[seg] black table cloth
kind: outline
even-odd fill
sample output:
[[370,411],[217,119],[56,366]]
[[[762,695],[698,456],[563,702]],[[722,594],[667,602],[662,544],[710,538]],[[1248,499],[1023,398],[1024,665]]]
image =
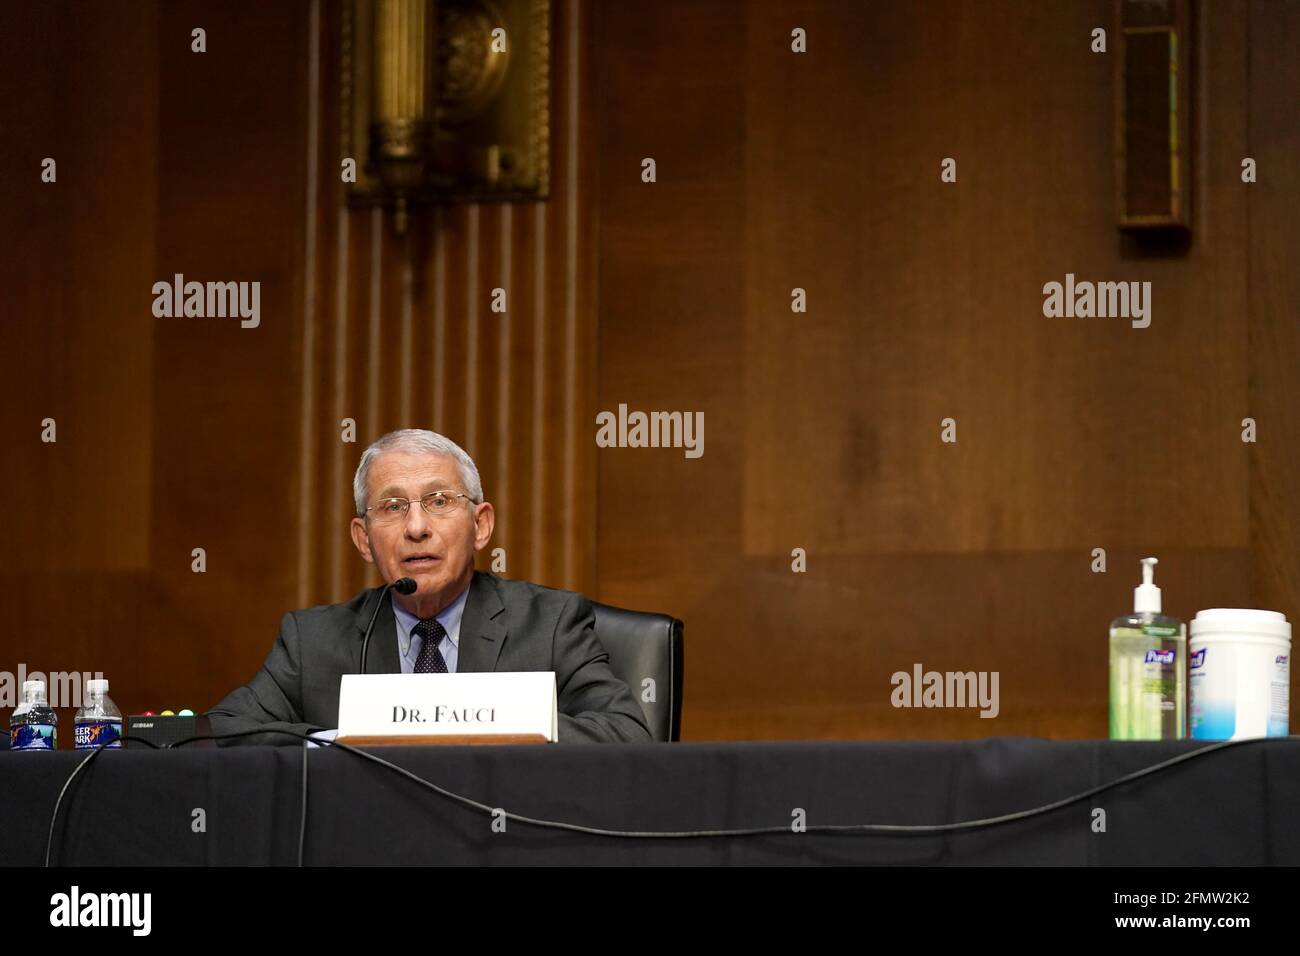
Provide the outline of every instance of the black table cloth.
[[[993,738],[960,742],[716,742],[638,745],[375,747],[371,751],[448,790],[515,814],[615,830],[674,831],[782,827],[781,834],[673,839],[601,836],[544,829],[509,818],[494,831],[492,814],[462,805],[342,749],[307,751],[307,808],[304,857],[306,864],[615,864],[619,865],[850,864],[1221,865],[1300,864],[1300,743],[1292,739],[1248,743],[1198,758],[1042,815],[973,832],[915,835],[799,833],[789,829],[801,810],[809,828],[829,824],[938,824],[992,817],[1060,800],[1173,756],[1207,746],[1199,741],[1137,743]],[[295,865],[298,858],[304,750],[297,746],[102,752],[72,783],[59,814],[52,862],[65,865]],[[55,754],[0,753],[0,864],[41,866],[55,797],[84,754],[64,750]],[[1104,812],[1105,832],[1094,831],[1098,808]]]

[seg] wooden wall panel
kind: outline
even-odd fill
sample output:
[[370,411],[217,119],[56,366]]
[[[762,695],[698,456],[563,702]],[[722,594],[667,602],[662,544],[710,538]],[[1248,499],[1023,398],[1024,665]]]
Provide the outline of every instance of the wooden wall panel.
[[[1076,39],[1097,23],[1095,10],[1082,3],[1017,22],[1022,42],[1006,43],[1007,22],[977,3],[936,5],[924,19],[902,6],[818,7],[809,24],[819,37],[814,57],[790,56],[783,9],[751,8],[746,196],[750,265],[746,304],[746,393],[745,546],[755,554],[788,553],[792,543],[806,542],[820,553],[1009,551],[1098,547],[1246,547],[1246,462],[1236,428],[1246,391],[1244,206],[1234,176],[1244,129],[1245,61],[1240,12],[1220,4],[1205,14],[1208,76],[1198,99],[1213,135],[1201,145],[1198,190],[1203,209],[1190,253],[1139,257],[1117,242],[1114,206],[1102,192],[1114,173],[1097,162],[1111,147],[1109,64]],[[1153,325],[1140,331],[1121,319],[1044,318],[1042,286],[1071,272],[1080,280],[1151,281]],[[780,507],[788,494],[775,475],[812,493],[805,508]],[[809,313],[791,314],[790,289],[808,287]],[[940,183],[942,158],[957,159],[958,182]],[[957,444],[939,441],[944,417],[957,420]],[[798,430],[768,427],[799,409]]]
[[[0,488],[11,505],[6,547],[0,548],[0,573],[21,593],[58,573],[137,572],[148,565],[153,351],[149,288],[154,281],[153,246],[157,217],[156,180],[158,17],[146,7],[128,29],[122,22],[125,3],[109,3],[82,10],[69,4],[28,3],[8,4],[0,37],[0,226],[7,248],[0,260],[0,325],[3,335],[0,416],[10,463],[0,471]],[[58,443],[42,444],[42,420],[55,419]],[[42,162],[47,157],[56,161],[56,183],[41,182]]]
[[[1110,4],[939,3],[921,14],[903,5],[669,0],[652,5],[555,0],[552,197],[548,203],[453,205],[416,216],[405,238],[382,215],[342,206],[337,85],[340,0],[264,5],[184,3],[11,3],[0,42],[0,229],[13,251],[0,259],[4,443],[19,464],[3,470],[8,501],[56,496],[53,516],[17,507],[0,558],[0,585],[13,611],[0,641],[0,668],[103,670],[124,710],[211,704],[260,665],[284,610],[348,597],[369,580],[346,535],[352,471],[365,442],[393,427],[427,425],[455,437],[478,458],[512,576],[583,589],[599,600],[674,613],[687,621],[686,737],[1104,735],[1106,622],[1129,607],[1138,557],[1157,552],[1168,610],[1187,617],[1202,605],[1262,605],[1300,617],[1294,307],[1296,253],[1295,10],[1270,2],[1199,4],[1193,243],[1176,255],[1123,244],[1113,228],[1109,62],[1086,51],[1089,29],[1109,22]],[[1157,295],[1152,329],[1041,317],[1041,285],[1070,271],[1089,278],[1151,278]],[[937,669],[999,669],[1002,716],[890,708],[888,675],[917,661]],[[173,274],[262,282],[262,326],[152,318],[150,285]],[[623,402],[635,409],[705,411],[706,454],[594,447],[594,414]],[[57,188],[38,183],[42,156],[61,156]],[[959,418],[958,446],[937,445],[942,415]],[[793,24],[810,31],[806,58],[786,53]],[[1260,160],[1260,183],[1242,185],[1238,165],[1247,153]],[[938,184],[938,158],[958,158],[959,184]],[[59,419],[59,445],[39,445],[39,420]],[[792,286],[809,289],[809,313],[788,313]],[[1239,421],[1257,417],[1261,442],[1242,447]],[[1108,548],[1108,574],[1089,573],[1090,548]],[[808,548],[808,574],[791,574],[789,549]],[[193,26],[208,30],[208,53],[189,52]],[[659,182],[640,182],[644,156],[657,158]],[[357,420],[357,444],[340,441],[340,418]],[[496,286],[508,288],[508,313],[488,309]],[[191,572],[191,548],[207,549],[207,573]],[[1150,444],[1134,409],[1149,401]]]
[[[968,737],[994,734],[1105,735],[1107,623],[1130,607],[1140,556],[1157,553],[1168,611],[1188,617],[1200,606],[1252,604],[1251,454],[1238,439],[1252,375],[1246,328],[1248,220],[1238,172],[1248,115],[1246,4],[1206,4],[1198,34],[1195,236],[1189,250],[1148,250],[1120,240],[1113,222],[1112,63],[1088,50],[1091,27],[1109,24],[1110,4],[943,3],[936,5],[714,2],[600,6],[595,34],[600,107],[600,407],[705,411],[706,455],[688,462],[678,450],[610,449],[599,453],[598,594],[603,600],[672,612],[687,621],[686,737]],[[982,721],[971,711],[893,709],[889,675],[919,662],[928,669],[1000,671],[1001,716]],[[1156,311],[1149,330],[1110,319],[1045,319],[1041,286],[1072,271],[1082,280],[1151,280]],[[659,182],[648,186],[637,177],[642,156],[657,158]],[[942,417],[958,419],[958,444],[939,443]],[[808,30],[808,55],[790,53],[791,28]],[[940,160],[958,159],[958,183],[940,183]],[[1108,574],[1090,573],[1091,550],[1108,549]],[[808,314],[790,313],[792,288],[808,290]],[[808,549],[808,573],[791,573],[793,547]]]
[[[144,634],[132,645],[139,674],[121,684],[126,704],[147,687],[152,708],[211,705],[217,686],[233,686],[252,675],[243,649],[264,645],[293,588],[295,567],[282,551],[294,531],[299,400],[295,349],[302,316],[302,268],[306,214],[304,149],[306,115],[298,108],[304,96],[310,4],[232,7],[187,0],[160,5],[159,31],[158,229],[154,258],[161,277],[260,282],[260,325],[243,329],[237,319],[158,319],[154,326],[154,481],[150,578],[155,597],[142,608]],[[207,30],[207,53],[191,52],[191,32],[197,25]],[[193,549],[205,549],[206,572],[193,572]]]
[[[18,452],[6,474],[11,501],[51,497],[60,504],[47,515],[23,508],[3,550],[3,590],[15,613],[0,653],[3,669],[102,671],[125,710],[208,705],[252,670],[239,651],[266,646],[293,586],[293,564],[278,544],[292,533],[296,372],[292,341],[300,320],[303,194],[282,184],[300,180],[302,63],[307,38],[306,5],[240,8],[196,3],[11,4],[3,40],[5,157],[17,167],[3,177],[3,234],[21,256],[5,256],[5,443]],[[261,326],[242,330],[237,319],[154,318],[152,285],[177,273],[195,280],[261,281]],[[41,416],[60,418],[58,445],[35,444]],[[58,183],[41,185],[35,164],[46,154],[59,159]],[[208,52],[190,52],[192,28],[208,30]],[[192,571],[194,548],[206,551],[206,572]]]
[[1236,186],[1247,194],[1250,226],[1249,267],[1249,318],[1251,369],[1249,414],[1259,422],[1259,441],[1250,448],[1251,524],[1255,606],[1282,610],[1293,623],[1300,618],[1300,380],[1296,373],[1300,348],[1300,177],[1300,134],[1295,107],[1300,91],[1300,64],[1295,54],[1300,28],[1300,7],[1291,3],[1253,2],[1249,20],[1250,78],[1248,135],[1242,153],[1256,159],[1260,173],[1257,183]]

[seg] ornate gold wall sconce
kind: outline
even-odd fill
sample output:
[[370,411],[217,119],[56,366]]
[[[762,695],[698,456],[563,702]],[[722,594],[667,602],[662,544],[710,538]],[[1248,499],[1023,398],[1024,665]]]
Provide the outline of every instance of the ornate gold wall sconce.
[[550,0],[344,0],[340,68],[343,157],[355,159],[355,182],[345,179],[349,204],[392,207],[396,232],[404,234],[412,208],[434,202],[546,199],[549,189],[549,146]]

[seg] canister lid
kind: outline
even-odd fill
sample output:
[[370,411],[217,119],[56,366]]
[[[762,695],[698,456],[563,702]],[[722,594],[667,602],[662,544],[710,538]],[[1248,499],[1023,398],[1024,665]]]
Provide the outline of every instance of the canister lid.
[[1291,625],[1281,612],[1256,609],[1234,608],[1212,608],[1199,610],[1190,625],[1189,632],[1191,636],[1214,634],[1234,634],[1268,636],[1291,640]]

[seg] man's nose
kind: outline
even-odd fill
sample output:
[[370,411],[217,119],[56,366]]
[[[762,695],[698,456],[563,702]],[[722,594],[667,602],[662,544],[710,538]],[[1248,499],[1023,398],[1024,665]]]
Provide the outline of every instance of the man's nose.
[[426,512],[419,501],[414,501],[410,503],[405,529],[405,535],[412,540],[423,540],[431,534],[430,523],[430,517]]

